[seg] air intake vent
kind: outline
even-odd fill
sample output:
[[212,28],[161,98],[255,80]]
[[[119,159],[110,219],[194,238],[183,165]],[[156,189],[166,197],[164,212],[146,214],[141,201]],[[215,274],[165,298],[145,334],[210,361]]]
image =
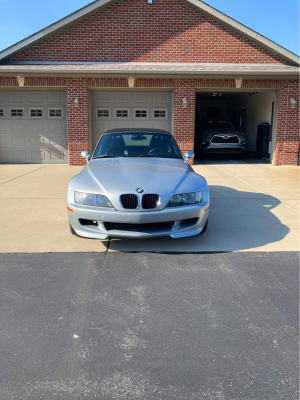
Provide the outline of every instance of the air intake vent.
[[147,194],[143,196],[142,201],[142,208],[145,209],[153,209],[157,207],[159,199],[159,196],[155,194]]
[[138,205],[138,199],[136,195],[132,194],[123,194],[125,195],[121,195],[120,198],[122,206],[126,209],[137,209]]

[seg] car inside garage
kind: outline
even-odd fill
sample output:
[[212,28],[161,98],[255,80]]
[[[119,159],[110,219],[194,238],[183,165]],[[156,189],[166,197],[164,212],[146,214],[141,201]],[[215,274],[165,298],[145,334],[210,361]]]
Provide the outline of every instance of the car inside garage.
[[197,161],[210,160],[232,160],[241,159],[247,162],[261,163],[271,163],[275,148],[276,138],[276,107],[277,91],[251,91],[244,92],[233,90],[229,91],[211,90],[207,90],[196,92],[195,127],[195,147],[194,149]]

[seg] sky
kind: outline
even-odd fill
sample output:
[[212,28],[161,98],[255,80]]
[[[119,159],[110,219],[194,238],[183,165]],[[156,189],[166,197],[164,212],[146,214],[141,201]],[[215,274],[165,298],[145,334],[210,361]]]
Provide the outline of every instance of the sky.
[[[299,54],[299,0],[206,0],[206,3],[270,39],[294,53]],[[91,0],[53,0],[49,1],[41,0],[0,0],[1,9],[0,18],[0,51],[55,22],[91,2]]]

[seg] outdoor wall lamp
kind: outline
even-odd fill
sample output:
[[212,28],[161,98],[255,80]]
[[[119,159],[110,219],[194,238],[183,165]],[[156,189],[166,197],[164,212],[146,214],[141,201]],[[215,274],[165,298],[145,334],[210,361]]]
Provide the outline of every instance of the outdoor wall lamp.
[[235,79],[236,88],[241,88],[243,80],[242,78],[238,78],[240,79]]
[[183,108],[187,108],[188,104],[187,99],[184,97],[182,101]]
[[135,82],[135,78],[131,77],[129,77],[128,80],[128,84],[129,88],[134,88]]
[[74,100],[74,105],[75,107],[79,107],[79,100],[77,96]]
[[25,77],[21,76],[17,76],[17,79],[19,86],[23,87],[25,82]]
[[296,100],[293,98],[290,99],[291,107],[292,108],[296,108]]

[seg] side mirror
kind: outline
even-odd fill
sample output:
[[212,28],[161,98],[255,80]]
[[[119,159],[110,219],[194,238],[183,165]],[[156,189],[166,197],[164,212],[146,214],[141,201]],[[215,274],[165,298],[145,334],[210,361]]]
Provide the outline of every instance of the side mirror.
[[188,160],[194,158],[195,154],[191,151],[187,151],[184,155],[185,161],[183,162],[188,163]]
[[82,157],[86,159],[87,163],[90,161],[91,156],[90,152],[86,150],[87,151],[82,151],[81,154]]

